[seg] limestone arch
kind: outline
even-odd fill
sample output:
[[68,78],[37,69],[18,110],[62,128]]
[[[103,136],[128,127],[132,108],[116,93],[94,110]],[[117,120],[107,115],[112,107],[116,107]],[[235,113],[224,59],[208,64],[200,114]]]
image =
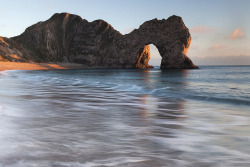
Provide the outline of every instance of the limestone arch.
[[148,63],[151,56],[150,53],[150,49],[148,45],[151,44],[155,45],[159,52],[162,58],[160,66],[161,69],[169,69],[173,68],[177,69],[197,68],[193,63],[187,56],[187,52],[191,43],[191,36],[188,29],[185,25],[181,17],[176,16],[172,16],[166,20],[165,19],[161,20],[155,19],[148,21],[144,23],[137,29],[136,29],[129,34],[125,36],[125,40],[128,41],[128,48],[132,48],[129,54],[133,54],[133,61],[135,64],[135,68],[139,68],[143,69],[152,68]]
[[[149,63],[149,62],[151,58],[151,49],[150,45],[154,45],[158,51],[161,58],[161,62],[162,60],[162,56],[159,50],[157,45],[155,43],[151,42],[149,42],[145,43],[142,47],[139,47],[136,60],[135,59],[136,64],[136,68],[144,69],[153,68],[154,68],[154,66],[150,64]],[[161,66],[161,63],[160,64]]]

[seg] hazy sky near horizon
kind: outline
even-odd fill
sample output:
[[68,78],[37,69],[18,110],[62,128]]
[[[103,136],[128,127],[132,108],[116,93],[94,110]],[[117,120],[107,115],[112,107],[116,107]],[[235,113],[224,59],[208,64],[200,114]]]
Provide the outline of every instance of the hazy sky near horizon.
[[[1,4],[0,17],[0,36],[11,37],[21,34],[27,27],[40,21],[44,21],[50,18],[54,13],[67,12],[78,15],[89,21],[93,21],[98,19],[102,19],[106,21],[123,34],[129,33],[132,30],[139,27],[145,21],[156,18],[160,19],[167,18],[172,15],[177,15],[182,17],[184,22],[191,32],[192,41],[188,56],[193,60],[195,64],[202,65],[250,65],[250,24],[249,20],[250,14],[250,0],[163,0],[74,0],[43,0],[39,1],[25,0],[12,0],[10,1],[0,0]],[[161,61],[157,50],[154,46],[152,49],[152,64],[156,65]]]

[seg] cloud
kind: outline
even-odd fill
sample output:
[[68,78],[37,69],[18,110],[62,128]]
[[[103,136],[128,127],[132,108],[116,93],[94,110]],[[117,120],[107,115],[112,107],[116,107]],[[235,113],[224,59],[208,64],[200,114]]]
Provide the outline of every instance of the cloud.
[[205,33],[212,32],[217,30],[217,28],[213,28],[201,25],[200,26],[196,26],[191,28],[191,32],[194,33]]
[[225,48],[225,46],[220,44],[215,44],[215,45],[209,48],[210,49],[215,50],[223,48]]
[[197,45],[191,45],[190,49],[198,49],[200,47]]
[[244,37],[244,33],[242,29],[240,28],[236,28],[233,32],[229,37],[231,39],[236,39]]
[[200,65],[250,65],[250,55],[229,55],[225,56],[205,56],[193,57],[192,59],[195,64]]

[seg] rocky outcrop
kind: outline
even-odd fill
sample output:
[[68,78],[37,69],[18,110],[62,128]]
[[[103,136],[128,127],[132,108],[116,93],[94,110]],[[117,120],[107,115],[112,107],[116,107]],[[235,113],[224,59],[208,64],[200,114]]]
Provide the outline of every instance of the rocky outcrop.
[[139,50],[139,52],[136,62],[136,68],[144,69],[153,68],[155,67],[151,66],[148,64],[151,57],[150,48],[150,46],[149,45],[145,45],[144,47]]
[[159,20],[155,19],[146,22],[137,29],[126,35],[122,35],[109,24],[102,20],[98,20],[90,22],[76,15],[65,13],[54,14],[49,20],[35,24],[28,28],[19,36],[11,38],[4,38],[0,37],[0,60],[5,61],[36,62],[63,62],[78,63],[82,64],[86,67],[99,68],[153,68],[148,64],[150,57],[150,49],[149,44],[153,44],[158,48],[159,52],[162,57],[161,68],[197,68],[187,56],[187,52],[191,42],[191,37],[188,29],[181,18],[177,16],[172,16],[166,20]]

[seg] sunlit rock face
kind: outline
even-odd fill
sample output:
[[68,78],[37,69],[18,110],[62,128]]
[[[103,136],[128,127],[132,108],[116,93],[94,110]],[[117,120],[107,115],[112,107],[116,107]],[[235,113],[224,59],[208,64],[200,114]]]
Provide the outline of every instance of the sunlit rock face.
[[143,69],[152,68],[148,63],[150,58],[150,49],[149,44],[153,44],[158,48],[159,52],[162,57],[161,68],[197,68],[186,55],[191,42],[191,37],[188,29],[185,25],[180,17],[176,16],[172,16],[166,20],[159,20],[155,19],[146,22],[129,34],[123,35],[106,22],[102,20],[98,20],[90,22],[76,15],[65,13],[55,14],[48,20],[44,22],[40,22],[27,28],[24,33],[19,36],[11,38],[0,38],[0,55],[3,60],[10,61],[33,62],[61,62],[80,63],[87,67],[94,68],[139,68]]
[[155,67],[149,65],[148,63],[151,57],[150,51],[150,47],[149,45],[145,45],[144,47],[140,49],[136,60],[136,68],[144,69],[153,68]]

